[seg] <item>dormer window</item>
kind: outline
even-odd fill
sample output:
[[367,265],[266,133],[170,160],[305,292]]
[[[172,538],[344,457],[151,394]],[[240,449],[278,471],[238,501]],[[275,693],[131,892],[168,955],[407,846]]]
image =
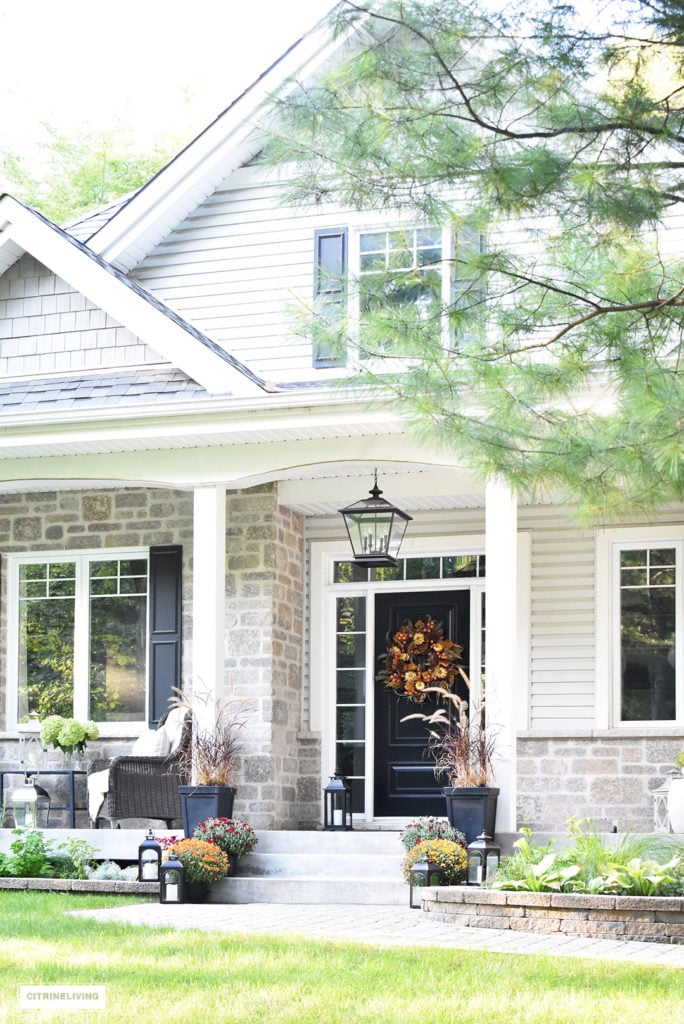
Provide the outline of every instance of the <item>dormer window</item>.
[[350,322],[358,341],[361,360],[387,354],[398,339],[397,324],[402,323],[408,333],[417,326],[423,331],[432,329],[446,339],[445,312],[452,299],[451,264],[451,231],[433,226],[350,230],[344,227],[316,231],[314,238],[315,271],[314,294],[317,320],[313,330],[313,365],[320,368],[346,365],[347,359],[345,343]]

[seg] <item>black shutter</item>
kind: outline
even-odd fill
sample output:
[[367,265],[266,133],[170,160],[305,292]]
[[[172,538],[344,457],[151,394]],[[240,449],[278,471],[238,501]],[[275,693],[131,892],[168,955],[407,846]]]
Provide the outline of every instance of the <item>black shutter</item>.
[[181,686],[182,610],[182,547],[177,545],[150,548],[149,557],[149,685],[148,718],[150,728],[156,728],[160,718],[169,708],[168,700],[173,695],[172,688]]
[[343,325],[346,309],[347,233],[346,227],[314,231],[314,258],[315,264],[314,297],[317,313],[321,318],[321,330],[314,328],[313,347],[313,366],[320,367],[344,365],[346,356],[340,339],[333,338],[336,328]]

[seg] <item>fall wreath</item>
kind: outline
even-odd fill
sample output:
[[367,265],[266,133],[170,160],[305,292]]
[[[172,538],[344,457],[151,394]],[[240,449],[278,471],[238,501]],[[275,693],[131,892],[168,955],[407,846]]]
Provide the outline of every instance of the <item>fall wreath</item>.
[[398,694],[421,704],[426,698],[425,690],[429,687],[437,687],[447,691],[451,690],[458,676],[463,674],[463,670],[459,664],[463,649],[462,645],[445,638],[442,625],[427,615],[426,620],[406,621],[395,634],[387,633],[387,652],[383,655],[385,667],[375,678]]

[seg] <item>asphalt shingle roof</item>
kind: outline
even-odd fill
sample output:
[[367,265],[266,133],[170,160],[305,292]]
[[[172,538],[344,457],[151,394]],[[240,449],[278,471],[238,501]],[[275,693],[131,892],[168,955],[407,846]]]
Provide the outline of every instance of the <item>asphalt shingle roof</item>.
[[83,404],[111,406],[121,406],[204,399],[210,397],[205,389],[179,370],[172,367],[152,367],[141,369],[116,371],[103,374],[36,379],[30,378],[0,383],[0,412],[60,409],[74,409]]

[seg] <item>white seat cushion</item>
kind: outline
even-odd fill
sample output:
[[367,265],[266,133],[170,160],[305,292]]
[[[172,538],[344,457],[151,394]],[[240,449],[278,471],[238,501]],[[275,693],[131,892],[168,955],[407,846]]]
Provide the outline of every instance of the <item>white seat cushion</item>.
[[87,777],[88,797],[88,811],[90,820],[94,822],[97,818],[98,814],[107,795],[109,787],[109,770],[105,769],[101,771],[94,772]]

